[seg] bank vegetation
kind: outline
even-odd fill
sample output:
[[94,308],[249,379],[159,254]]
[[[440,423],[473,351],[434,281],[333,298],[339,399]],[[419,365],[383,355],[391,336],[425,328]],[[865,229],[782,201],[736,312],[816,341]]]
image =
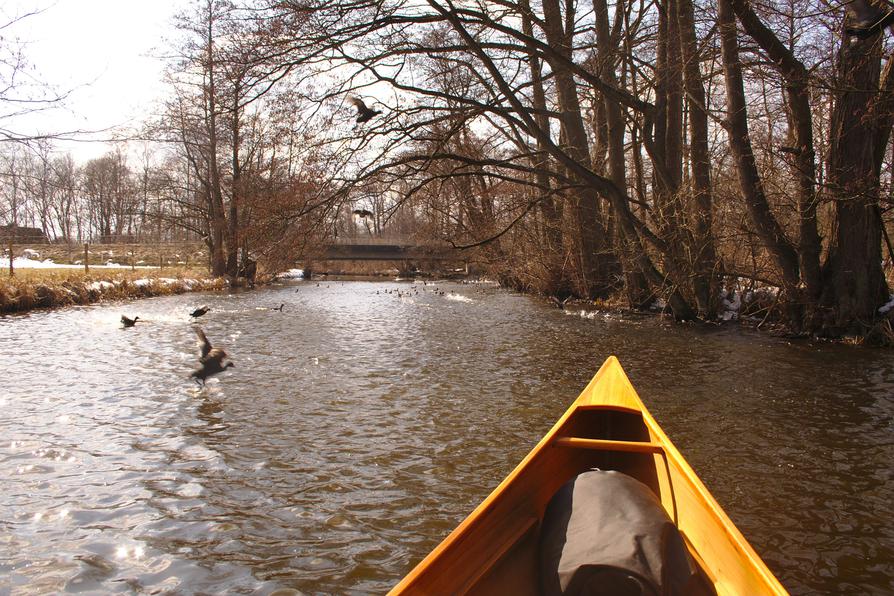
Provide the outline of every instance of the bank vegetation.
[[89,304],[106,301],[132,299],[176,294],[193,291],[225,289],[226,283],[223,278],[209,278],[205,269],[174,269],[163,272],[140,270],[135,271],[116,269],[94,269],[92,273],[86,273],[81,269],[43,269],[19,269],[13,277],[0,273],[0,314],[21,313],[37,309]]

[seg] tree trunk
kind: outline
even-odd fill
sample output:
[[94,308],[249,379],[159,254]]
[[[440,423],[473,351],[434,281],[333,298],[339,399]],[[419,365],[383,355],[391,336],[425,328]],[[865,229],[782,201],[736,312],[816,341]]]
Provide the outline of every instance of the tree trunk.
[[717,275],[717,261],[712,226],[711,161],[708,144],[708,118],[706,108],[706,95],[699,66],[700,62],[694,20],[692,0],[677,0],[680,43],[689,120],[689,149],[692,195],[690,212],[692,223],[692,245],[689,252],[693,270],[693,289],[700,317],[711,320],[716,317],[719,282]]
[[[608,277],[608,263],[611,259],[607,244],[606,232],[599,208],[597,192],[580,179],[582,189],[573,202],[573,214],[577,230],[577,240],[581,279],[579,293],[590,298],[607,295],[611,288]],[[566,146],[566,152],[573,160],[587,169],[591,168],[589,145],[573,74],[564,60],[552,60],[550,64],[554,74],[559,106],[561,126]],[[563,28],[561,11],[558,0],[543,0],[544,27],[548,43],[566,58],[571,59],[570,41]],[[578,178],[574,172],[570,172],[573,177]]]
[[227,265],[225,253],[226,219],[218,158],[217,110],[216,93],[216,77],[214,52],[213,19],[209,17],[207,24],[207,60],[206,67],[207,86],[204,91],[206,96],[206,125],[208,137],[208,149],[205,158],[209,172],[210,190],[208,197],[211,234],[211,273],[215,276],[224,276],[227,272]]
[[[241,88],[238,82],[234,84],[232,112],[232,150],[231,157],[232,175],[231,196],[229,205],[227,241],[227,274],[235,279],[238,275],[239,265],[237,257],[239,245],[239,222],[238,218],[239,210],[239,202],[241,194],[241,164],[240,160],[241,130],[241,110],[239,106],[239,100]],[[247,259],[247,254],[242,256]]]
[[[618,188],[623,190],[627,188],[625,156],[624,152],[625,130],[624,115],[619,101],[601,92],[601,105],[605,120],[604,130],[606,150],[607,176]],[[599,75],[605,83],[613,87],[618,87],[618,82],[615,70],[615,44],[611,38],[607,0],[592,0],[597,41],[597,61]],[[625,286],[628,302],[633,308],[642,308],[653,301],[653,294],[650,290],[644,272],[637,267],[635,256],[622,249],[620,256],[624,264]],[[618,243],[621,248],[634,247],[625,236],[624,227],[619,226],[614,232],[618,236]],[[620,3],[615,10],[621,10]]]
[[826,268],[828,283],[823,301],[834,309],[834,320],[826,322],[826,329],[836,334],[865,332],[877,317],[877,308],[888,299],[888,290],[881,266],[881,221],[877,214],[879,183],[878,170],[875,166],[879,119],[872,117],[873,105],[880,81],[881,41],[877,35],[865,40],[847,36],[843,38],[839,58],[839,94],[832,114],[828,176],[836,210],[837,226]]
[[[563,265],[565,251],[561,223],[562,215],[556,200],[551,194],[551,183],[547,172],[548,162],[547,148],[542,140],[537,140],[537,155],[532,161],[538,191],[543,194],[539,204],[543,222],[543,236],[544,244],[542,248],[549,278],[545,283],[547,292],[555,295],[570,292],[570,284]],[[536,112],[535,119],[539,128],[544,131],[549,131],[549,121],[546,113],[547,107],[540,60],[534,48],[529,46],[528,62],[532,81],[532,103]],[[533,39],[533,18],[528,0],[521,0],[519,4],[522,12],[522,20],[523,34]]]

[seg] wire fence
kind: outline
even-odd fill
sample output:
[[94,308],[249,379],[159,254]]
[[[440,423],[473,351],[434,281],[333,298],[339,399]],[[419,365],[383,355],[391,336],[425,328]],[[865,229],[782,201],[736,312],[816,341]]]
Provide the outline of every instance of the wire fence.
[[26,259],[45,263],[50,262],[61,265],[84,265],[86,270],[91,266],[154,267],[179,267],[190,268],[207,267],[209,260],[207,247],[201,242],[163,242],[149,243],[114,243],[110,244],[94,243],[27,243],[7,245],[2,248],[2,256],[9,260],[10,253],[14,259]]

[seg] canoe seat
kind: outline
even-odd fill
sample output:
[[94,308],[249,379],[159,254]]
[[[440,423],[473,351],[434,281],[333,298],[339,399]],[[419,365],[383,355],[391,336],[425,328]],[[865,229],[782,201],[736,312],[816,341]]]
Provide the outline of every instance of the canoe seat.
[[584,449],[627,452],[644,453],[659,453],[663,452],[663,447],[660,443],[634,441],[611,440],[569,437],[558,437],[553,441],[556,446]]
[[541,526],[538,557],[541,593],[545,596],[570,595],[607,596],[699,596],[715,593],[702,578],[698,566],[691,558],[679,532],[651,490],[639,481],[620,472],[592,470],[578,475],[561,487],[549,502]]

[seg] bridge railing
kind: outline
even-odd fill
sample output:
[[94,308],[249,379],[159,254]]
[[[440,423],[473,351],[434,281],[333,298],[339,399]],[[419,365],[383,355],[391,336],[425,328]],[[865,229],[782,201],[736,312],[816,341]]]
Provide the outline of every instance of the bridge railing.
[[361,235],[359,234],[355,236],[340,236],[329,240],[328,244],[333,245],[382,245],[403,246],[438,247],[451,248],[450,243],[439,239],[426,238],[422,238],[406,235],[393,235],[381,236]]

